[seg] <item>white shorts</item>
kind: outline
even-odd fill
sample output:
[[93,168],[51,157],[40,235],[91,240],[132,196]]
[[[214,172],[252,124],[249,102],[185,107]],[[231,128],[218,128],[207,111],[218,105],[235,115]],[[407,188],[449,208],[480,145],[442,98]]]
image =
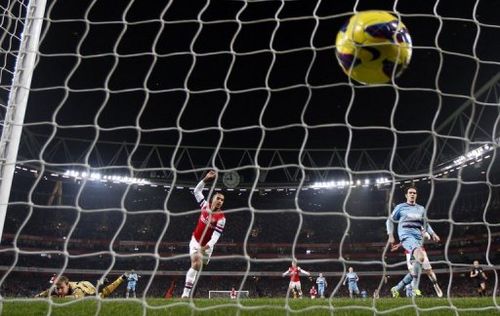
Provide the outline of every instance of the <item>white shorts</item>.
[[[191,257],[194,254],[199,253],[201,247],[197,240],[192,236],[189,246],[189,253]],[[204,264],[208,264],[209,261],[213,251],[213,248],[209,248],[203,252],[203,262]]]
[[412,255],[408,253],[406,253],[406,259],[407,267],[410,273],[413,273],[413,263],[411,259],[412,257]]
[[301,291],[301,282],[299,281],[293,282],[295,281],[290,281],[289,285],[289,289],[293,289],[295,288],[299,291]]

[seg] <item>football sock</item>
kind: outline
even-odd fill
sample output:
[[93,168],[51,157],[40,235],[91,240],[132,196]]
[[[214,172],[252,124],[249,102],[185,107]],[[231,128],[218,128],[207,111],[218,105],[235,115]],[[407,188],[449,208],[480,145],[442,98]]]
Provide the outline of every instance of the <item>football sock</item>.
[[107,297],[114,292],[114,291],[118,286],[124,282],[125,278],[124,276],[120,276],[113,282],[107,286],[103,288],[102,292],[100,293],[100,297],[103,298]]

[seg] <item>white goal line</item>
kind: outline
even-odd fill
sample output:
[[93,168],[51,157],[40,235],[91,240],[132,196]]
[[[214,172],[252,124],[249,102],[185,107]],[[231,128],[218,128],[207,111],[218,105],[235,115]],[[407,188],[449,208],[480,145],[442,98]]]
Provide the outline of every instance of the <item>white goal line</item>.
[[[217,293],[224,294],[228,294],[229,297],[233,291],[229,290],[209,290],[209,299],[212,298],[213,294]],[[241,294],[246,294],[246,297],[249,297],[249,293],[251,293],[247,290],[240,290],[242,291],[235,290],[234,292],[236,295],[236,297],[241,297]]]

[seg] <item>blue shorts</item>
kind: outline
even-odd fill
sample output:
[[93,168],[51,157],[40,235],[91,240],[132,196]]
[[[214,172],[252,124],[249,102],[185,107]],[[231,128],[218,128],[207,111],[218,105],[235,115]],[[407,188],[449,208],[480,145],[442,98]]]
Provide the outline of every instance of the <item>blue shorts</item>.
[[401,241],[401,242],[404,249],[412,255],[414,250],[423,246],[423,241],[421,238],[420,240],[414,237],[410,236],[406,237]]
[[359,289],[357,285],[357,283],[350,283],[349,282],[348,287],[349,292],[353,292],[357,294],[359,294]]
[[132,290],[135,291],[136,285],[135,283],[129,283],[128,285],[127,283],[127,288],[128,290]]

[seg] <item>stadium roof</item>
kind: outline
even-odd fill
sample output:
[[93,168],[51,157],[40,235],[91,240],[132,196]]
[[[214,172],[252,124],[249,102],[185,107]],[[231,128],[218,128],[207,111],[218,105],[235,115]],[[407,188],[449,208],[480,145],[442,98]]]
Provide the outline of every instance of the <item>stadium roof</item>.
[[[451,1],[402,2],[384,1],[163,1],[145,2],[124,0],[116,1],[84,1],[72,2],[53,0],[48,2],[39,58],[35,71],[26,119],[26,135],[46,135],[50,145],[33,154],[28,151],[21,152],[23,159],[44,159],[49,163],[81,164],[87,150],[109,141],[133,145],[133,151],[152,144],[188,148],[195,146],[241,148],[256,154],[262,148],[295,151],[294,164],[299,160],[300,150],[324,149],[324,167],[328,167],[329,158],[336,153],[353,170],[373,170],[370,162],[388,169],[387,160],[392,159],[397,172],[417,172],[437,165],[485,144],[495,145],[498,121],[499,43],[498,4],[486,1],[456,3]],[[411,33],[414,45],[412,62],[403,75],[395,80],[396,85],[364,86],[350,81],[336,63],[334,42],[337,31],[353,12],[371,9],[390,10],[399,14]],[[70,139],[90,139],[65,148],[66,155],[61,155],[56,147]],[[183,159],[181,149],[162,158],[169,162]],[[199,162],[199,168],[213,165],[201,150]],[[101,155],[117,155],[115,147],[103,145],[111,151],[100,150]],[[93,166],[100,166],[93,153],[88,162]]]

